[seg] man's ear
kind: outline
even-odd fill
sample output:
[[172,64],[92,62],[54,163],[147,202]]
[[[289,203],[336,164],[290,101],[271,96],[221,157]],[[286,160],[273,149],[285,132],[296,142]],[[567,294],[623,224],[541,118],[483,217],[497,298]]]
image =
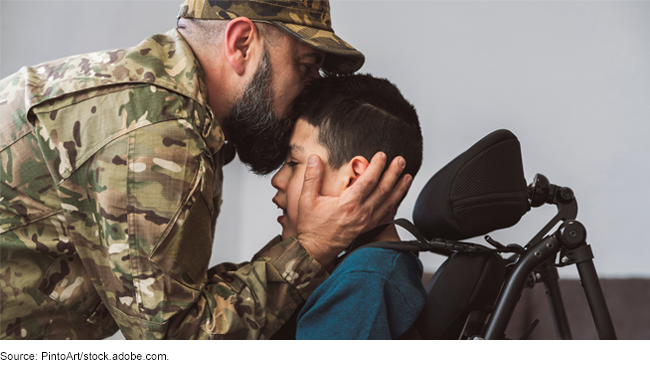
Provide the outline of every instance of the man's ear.
[[360,176],[364,173],[370,163],[362,156],[355,156],[349,163],[349,168],[350,174],[348,182],[346,188],[352,186]]
[[258,36],[257,29],[254,24],[250,19],[243,17],[232,19],[227,27],[225,35],[225,53],[228,61],[236,73],[240,76],[244,74],[246,67],[250,60],[251,56],[249,51],[251,46]]

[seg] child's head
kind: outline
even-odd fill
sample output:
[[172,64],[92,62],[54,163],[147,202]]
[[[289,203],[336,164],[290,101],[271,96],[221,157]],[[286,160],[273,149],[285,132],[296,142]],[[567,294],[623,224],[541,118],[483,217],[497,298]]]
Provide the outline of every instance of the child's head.
[[379,151],[386,153],[388,163],[398,156],[404,157],[407,163],[404,173],[415,176],[420,167],[422,158],[422,137],[418,118],[414,108],[389,81],[366,75],[330,77],[315,80],[295,102],[294,115],[298,117],[291,136],[285,163],[273,177],[272,184],[278,191],[273,200],[284,213],[277,219],[283,228],[282,238],[295,237],[299,197],[309,156],[316,153],[326,167],[321,189],[321,196],[338,196],[364,172],[372,157]]

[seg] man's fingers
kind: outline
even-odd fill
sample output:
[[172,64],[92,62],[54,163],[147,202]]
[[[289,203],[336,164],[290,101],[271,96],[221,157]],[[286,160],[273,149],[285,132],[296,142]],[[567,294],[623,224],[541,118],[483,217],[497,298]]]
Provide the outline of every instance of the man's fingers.
[[410,175],[406,174],[400,179],[395,186],[388,196],[386,196],[384,201],[377,205],[373,214],[373,220],[377,220],[378,224],[389,222],[394,219],[397,209],[411,186],[413,179]]
[[312,201],[318,197],[320,193],[324,171],[322,162],[318,155],[310,155],[304,175],[304,180],[299,201],[303,204],[304,199]]
[[[397,156],[391,163],[388,168],[383,174],[377,186],[367,198],[367,203],[373,206],[379,206],[390,196],[395,192],[396,184],[405,167],[406,162],[403,157]],[[401,196],[403,196],[408,189],[408,187]]]
[[383,202],[377,206],[376,217],[385,217],[381,219],[382,223],[385,221],[390,221],[394,216],[399,205],[410,188],[412,181],[412,176],[406,173],[396,184],[393,189]]

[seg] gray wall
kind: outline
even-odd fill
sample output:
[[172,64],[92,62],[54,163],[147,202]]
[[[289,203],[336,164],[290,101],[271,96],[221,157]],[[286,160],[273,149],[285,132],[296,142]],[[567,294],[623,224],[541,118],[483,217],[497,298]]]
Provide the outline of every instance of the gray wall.
[[[534,2],[332,1],[333,26],[337,33],[368,56],[363,71],[387,78],[397,84],[419,112],[425,140],[424,164],[397,216],[410,218],[416,196],[431,175],[484,135],[500,127],[512,130],[522,142],[526,178],[530,181],[537,172],[544,173],[554,184],[570,186],[577,194],[580,210],[578,218],[586,225],[600,275],[607,278],[650,277],[650,245],[645,242],[650,211],[650,196],[645,189],[650,177],[647,159],[649,155],[650,105],[650,2]],[[22,67],[73,54],[135,45],[147,36],[174,28],[179,1],[0,1],[0,78]],[[212,259],[213,263],[246,260],[279,231],[270,180],[249,174],[237,161],[226,167],[225,200]],[[505,243],[526,243],[555,213],[549,206],[529,213],[516,228],[493,233],[492,237]],[[441,260],[433,255],[422,255],[427,271],[434,271]],[[574,268],[562,271],[565,276],[576,277]]]

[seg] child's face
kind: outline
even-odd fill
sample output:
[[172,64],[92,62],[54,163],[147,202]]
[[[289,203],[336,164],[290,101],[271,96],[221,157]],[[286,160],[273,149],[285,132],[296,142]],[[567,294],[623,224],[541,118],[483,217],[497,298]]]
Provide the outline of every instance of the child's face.
[[305,171],[309,156],[314,154],[319,156],[325,168],[325,172],[321,188],[321,195],[338,197],[352,181],[347,174],[348,167],[344,166],[334,172],[327,166],[328,156],[327,149],[318,142],[318,129],[299,118],[294,127],[290,140],[289,149],[285,163],[271,180],[272,186],[278,190],[272,201],[283,211],[278,220],[282,227],[282,238],[296,237],[297,233],[296,228],[298,213],[298,202],[303,184]]

